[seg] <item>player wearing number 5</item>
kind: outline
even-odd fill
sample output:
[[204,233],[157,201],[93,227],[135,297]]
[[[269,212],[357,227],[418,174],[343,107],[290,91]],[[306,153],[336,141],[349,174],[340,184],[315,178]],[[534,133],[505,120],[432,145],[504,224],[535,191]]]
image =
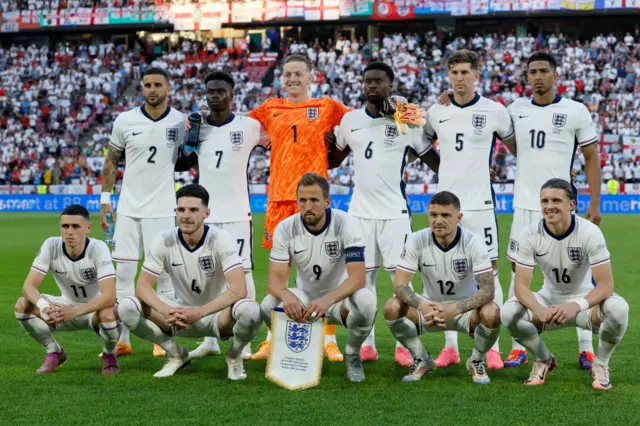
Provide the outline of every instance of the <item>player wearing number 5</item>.
[[[117,211],[118,215],[116,223],[111,257],[116,263],[116,284],[118,300],[134,294],[134,283],[141,255],[148,252],[154,239],[159,233],[175,226],[175,203],[174,170],[179,148],[184,138],[185,127],[183,114],[167,105],[170,86],[167,72],[160,68],[149,68],[142,79],[142,94],[146,102],[141,106],[122,113],[115,119],[102,174],[101,223],[104,231],[107,226],[106,213],[113,213],[110,202],[110,194],[114,186],[119,162],[124,156],[126,163]],[[124,327],[117,348],[118,356],[131,354],[128,330]],[[172,291],[169,276],[164,274],[158,278],[157,291],[163,293]],[[154,346],[154,355],[164,355],[162,349]]]
[[[242,350],[257,334],[260,324],[260,307],[255,301],[247,298],[247,287],[243,271],[243,263],[237,251],[237,242],[227,231],[206,225],[205,221],[209,214],[209,193],[200,185],[193,184],[182,187],[176,194],[178,227],[163,232],[157,236],[144,263],[136,290],[136,297],[130,296],[120,302],[119,311],[122,320],[138,337],[150,340],[167,351],[167,360],[163,368],[154,375],[167,378],[190,362],[189,352],[175,341],[175,337],[189,337],[193,338],[209,336],[226,339],[234,337],[227,354],[228,378],[232,380],[242,380],[246,378],[241,355]],[[157,294],[152,290],[156,278],[166,271],[171,278],[173,295]]]
[[[515,144],[514,131],[509,113],[503,105],[478,95],[474,90],[474,84],[478,78],[478,54],[467,50],[460,50],[451,55],[447,61],[448,74],[453,90],[453,97],[449,106],[435,104],[428,110],[428,120],[425,126],[425,133],[433,140],[437,139],[439,143],[441,162],[439,169],[438,191],[451,191],[459,197],[463,215],[461,225],[482,239],[489,253],[494,273],[495,302],[500,306],[503,300],[503,294],[497,272],[498,248],[498,233],[495,212],[495,202],[490,175],[490,167],[494,145],[498,136],[512,151]],[[445,336],[445,348],[436,359],[436,366],[440,368],[460,361],[455,331],[446,331]],[[487,355],[487,366],[491,369],[503,368],[497,341],[495,346]]]

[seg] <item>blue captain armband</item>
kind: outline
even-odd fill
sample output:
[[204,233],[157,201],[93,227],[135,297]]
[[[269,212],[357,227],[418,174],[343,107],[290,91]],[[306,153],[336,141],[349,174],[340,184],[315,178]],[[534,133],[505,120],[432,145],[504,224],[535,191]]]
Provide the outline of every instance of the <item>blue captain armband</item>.
[[345,249],[345,263],[356,262],[363,262],[365,261],[364,256],[364,247],[350,247]]

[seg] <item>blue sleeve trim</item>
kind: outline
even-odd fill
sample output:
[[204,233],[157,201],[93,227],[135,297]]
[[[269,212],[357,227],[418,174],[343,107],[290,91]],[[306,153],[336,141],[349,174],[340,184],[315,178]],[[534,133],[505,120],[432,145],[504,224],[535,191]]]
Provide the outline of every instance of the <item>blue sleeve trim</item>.
[[345,249],[345,263],[356,262],[363,262],[365,261],[364,256],[364,247],[350,247]]

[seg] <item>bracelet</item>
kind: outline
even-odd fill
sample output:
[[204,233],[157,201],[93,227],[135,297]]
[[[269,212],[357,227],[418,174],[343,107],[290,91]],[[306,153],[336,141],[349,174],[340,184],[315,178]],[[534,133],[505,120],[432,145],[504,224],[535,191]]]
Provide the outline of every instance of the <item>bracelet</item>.
[[581,299],[576,301],[576,302],[580,307],[580,311],[584,311],[588,309],[589,309],[590,305],[588,301],[584,298]]
[[42,297],[41,297],[37,300],[36,305],[39,309],[42,312],[44,308],[50,306],[49,302]]
[[110,195],[112,195],[108,192],[102,192],[100,198],[100,204],[110,204]]

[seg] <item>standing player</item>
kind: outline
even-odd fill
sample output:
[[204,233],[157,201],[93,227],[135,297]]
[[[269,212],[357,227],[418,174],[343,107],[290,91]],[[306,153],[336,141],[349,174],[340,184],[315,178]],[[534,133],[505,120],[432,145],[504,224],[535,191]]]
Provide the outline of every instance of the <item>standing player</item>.
[[[217,71],[208,75],[205,79],[207,101],[210,113],[200,131],[200,143],[196,155],[188,156],[199,167],[199,183],[210,193],[211,214],[204,222],[225,230],[237,240],[239,256],[242,258],[249,299],[256,300],[255,287],[252,274],[253,266],[253,237],[252,216],[250,208],[247,168],[252,151],[261,142],[261,123],[249,117],[236,115],[231,112],[235,83],[231,75],[225,72]],[[206,336],[202,345],[190,353],[191,359],[221,353],[216,338]],[[251,358],[251,349],[249,344],[243,352],[243,359]]]
[[[396,272],[394,284],[396,296],[387,301],[384,308],[384,316],[394,336],[410,350],[415,360],[409,374],[402,379],[406,382],[416,381],[435,367],[436,363],[419,340],[419,335],[425,331],[457,330],[470,335],[476,342],[466,365],[474,383],[487,384],[491,382],[485,370],[485,356],[499,336],[500,322],[499,306],[493,301],[495,291],[491,261],[486,246],[478,236],[465,228],[458,226],[463,217],[460,201],[452,192],[442,191],[432,197],[429,203],[429,228],[410,234]],[[416,294],[411,287],[411,280],[418,269],[422,273],[423,295]]]
[[[210,211],[208,207],[209,195],[201,185],[193,184],[180,188],[176,194],[178,227],[163,232],[157,236],[144,263],[136,290],[137,297],[129,296],[120,302],[119,309],[122,320],[137,336],[150,340],[164,348],[167,353],[167,360],[163,368],[154,377],[169,377],[190,362],[189,352],[175,341],[176,337],[197,337],[214,336],[225,339],[233,337],[233,341],[227,353],[228,375],[229,380],[242,380],[246,378],[241,355],[242,350],[256,335],[260,326],[260,307],[255,301],[247,298],[247,287],[244,278],[242,259],[237,255],[237,242],[227,231],[208,226],[204,222]],[[166,271],[170,276],[175,296],[154,293],[153,288],[156,278]]]
[[[453,87],[452,105],[446,106],[435,104],[429,109],[425,132],[433,140],[438,139],[439,143],[441,160],[439,175],[438,191],[449,191],[455,193],[460,199],[463,215],[461,225],[483,239],[487,247],[493,268],[495,296],[494,302],[501,307],[503,300],[503,294],[498,275],[498,233],[495,209],[495,197],[492,187],[490,173],[490,164],[497,136],[509,147],[516,147],[513,126],[508,111],[503,105],[478,95],[474,90],[474,84],[479,78],[478,67],[479,59],[476,53],[466,50],[461,50],[452,54],[447,60],[448,76]],[[445,334],[445,348],[440,352],[435,365],[440,368],[460,362],[457,332],[447,330]],[[504,366],[500,357],[498,341],[487,354],[487,368],[492,369],[499,369]]]
[[[35,373],[39,374],[50,373],[66,362],[66,353],[52,335],[52,331],[92,330],[104,340],[102,363],[102,375],[110,375],[119,373],[116,354],[116,344],[119,332],[114,306],[116,301],[115,274],[108,246],[102,241],[86,237],[92,227],[87,209],[77,204],[68,206],[64,209],[60,217],[60,225],[61,237],[53,237],[46,240],[37,254],[23,287],[23,296],[17,302],[15,308],[15,316],[24,330],[46,349],[47,355],[43,364]],[[58,287],[62,294],[58,296],[42,294],[37,290],[50,270]]]
[[[540,202],[543,219],[524,228],[518,238],[517,246],[511,253],[516,260],[515,295],[503,305],[502,321],[514,338],[531,352],[535,358],[530,377],[524,382],[527,386],[544,384],[548,373],[557,366],[556,360],[540,338],[541,331],[553,330],[567,326],[572,326],[594,331],[600,334],[597,355],[591,365],[592,387],[601,390],[611,390],[608,364],[613,351],[622,338],[627,328],[629,307],[626,301],[615,293],[610,258],[603,234],[597,226],[571,213],[576,207],[573,190],[568,181],[555,178],[545,182],[540,193]],[[544,277],[542,289],[534,294],[530,289],[535,264],[539,265]],[[592,280],[598,283],[592,286]]]
[[[356,223],[344,212],[330,208],[329,184],[325,178],[315,173],[306,173],[299,181],[297,192],[300,213],[294,214],[277,225],[273,238],[273,247],[271,251],[268,284],[269,293],[261,304],[262,318],[270,326],[272,309],[280,304],[288,316],[297,321],[307,321],[320,318],[326,314],[328,323],[345,325],[349,332],[345,353],[348,380],[361,383],[365,377],[359,354],[360,347],[372,328],[376,315],[376,305],[374,296],[365,286],[364,243]],[[289,262],[295,264],[297,273],[295,289],[288,289],[288,280],[290,272]]]
[[[376,279],[382,256],[384,268],[393,279],[397,261],[407,237],[411,232],[410,213],[406,197],[403,175],[408,153],[412,150],[431,164],[431,145],[423,135],[422,127],[408,128],[405,133],[401,132],[393,119],[381,115],[382,105],[390,95],[393,86],[394,76],[393,70],[386,63],[372,62],[366,68],[364,74],[365,108],[347,113],[340,124],[336,155],[341,155],[339,162],[349,153],[347,147],[353,152],[355,177],[353,197],[349,206],[349,214],[357,220],[365,240],[365,258],[368,288],[376,295]],[[378,355],[375,346],[373,329],[361,351],[361,359],[366,362],[378,360]],[[413,361],[408,351],[397,342],[395,358],[400,365],[411,366]]]
[[[527,79],[533,90],[533,99],[517,99],[508,109],[513,120],[518,143],[514,201],[514,214],[511,231],[508,258],[513,262],[520,232],[529,224],[538,222],[542,216],[538,201],[540,188],[549,178],[560,178],[571,182],[571,173],[576,151],[579,145],[585,159],[585,166],[590,192],[591,202],[585,216],[597,226],[601,220],[600,208],[601,174],[600,162],[597,147],[598,138],[589,112],[583,104],[561,97],[555,93],[554,88],[557,81],[556,62],[552,55],[543,52],[533,53],[527,62]],[[578,328],[579,346],[579,366],[585,369],[589,369],[594,358],[591,331]],[[515,367],[527,362],[527,354],[523,347],[514,341],[512,350],[504,365],[508,367]],[[514,273],[512,273],[509,294],[513,298]],[[515,271],[515,263],[512,263],[512,271]]]
[[[106,214],[110,213],[115,218],[110,202],[110,194],[114,186],[119,162],[125,155],[126,163],[118,206],[118,219],[115,225],[112,259],[117,263],[116,280],[118,299],[134,294],[134,282],[142,252],[148,253],[154,238],[161,232],[175,226],[175,202],[174,169],[179,147],[184,139],[184,115],[167,104],[170,91],[169,76],[165,70],[160,68],[149,68],[142,79],[142,92],[145,102],[141,107],[122,113],[114,121],[108,154],[104,164],[100,214],[103,231],[108,227]],[[128,331],[124,326],[116,349],[119,356],[132,353]],[[157,290],[160,293],[172,291],[169,276],[165,274],[158,278]],[[154,347],[154,355],[163,356],[164,352],[158,347]]]

